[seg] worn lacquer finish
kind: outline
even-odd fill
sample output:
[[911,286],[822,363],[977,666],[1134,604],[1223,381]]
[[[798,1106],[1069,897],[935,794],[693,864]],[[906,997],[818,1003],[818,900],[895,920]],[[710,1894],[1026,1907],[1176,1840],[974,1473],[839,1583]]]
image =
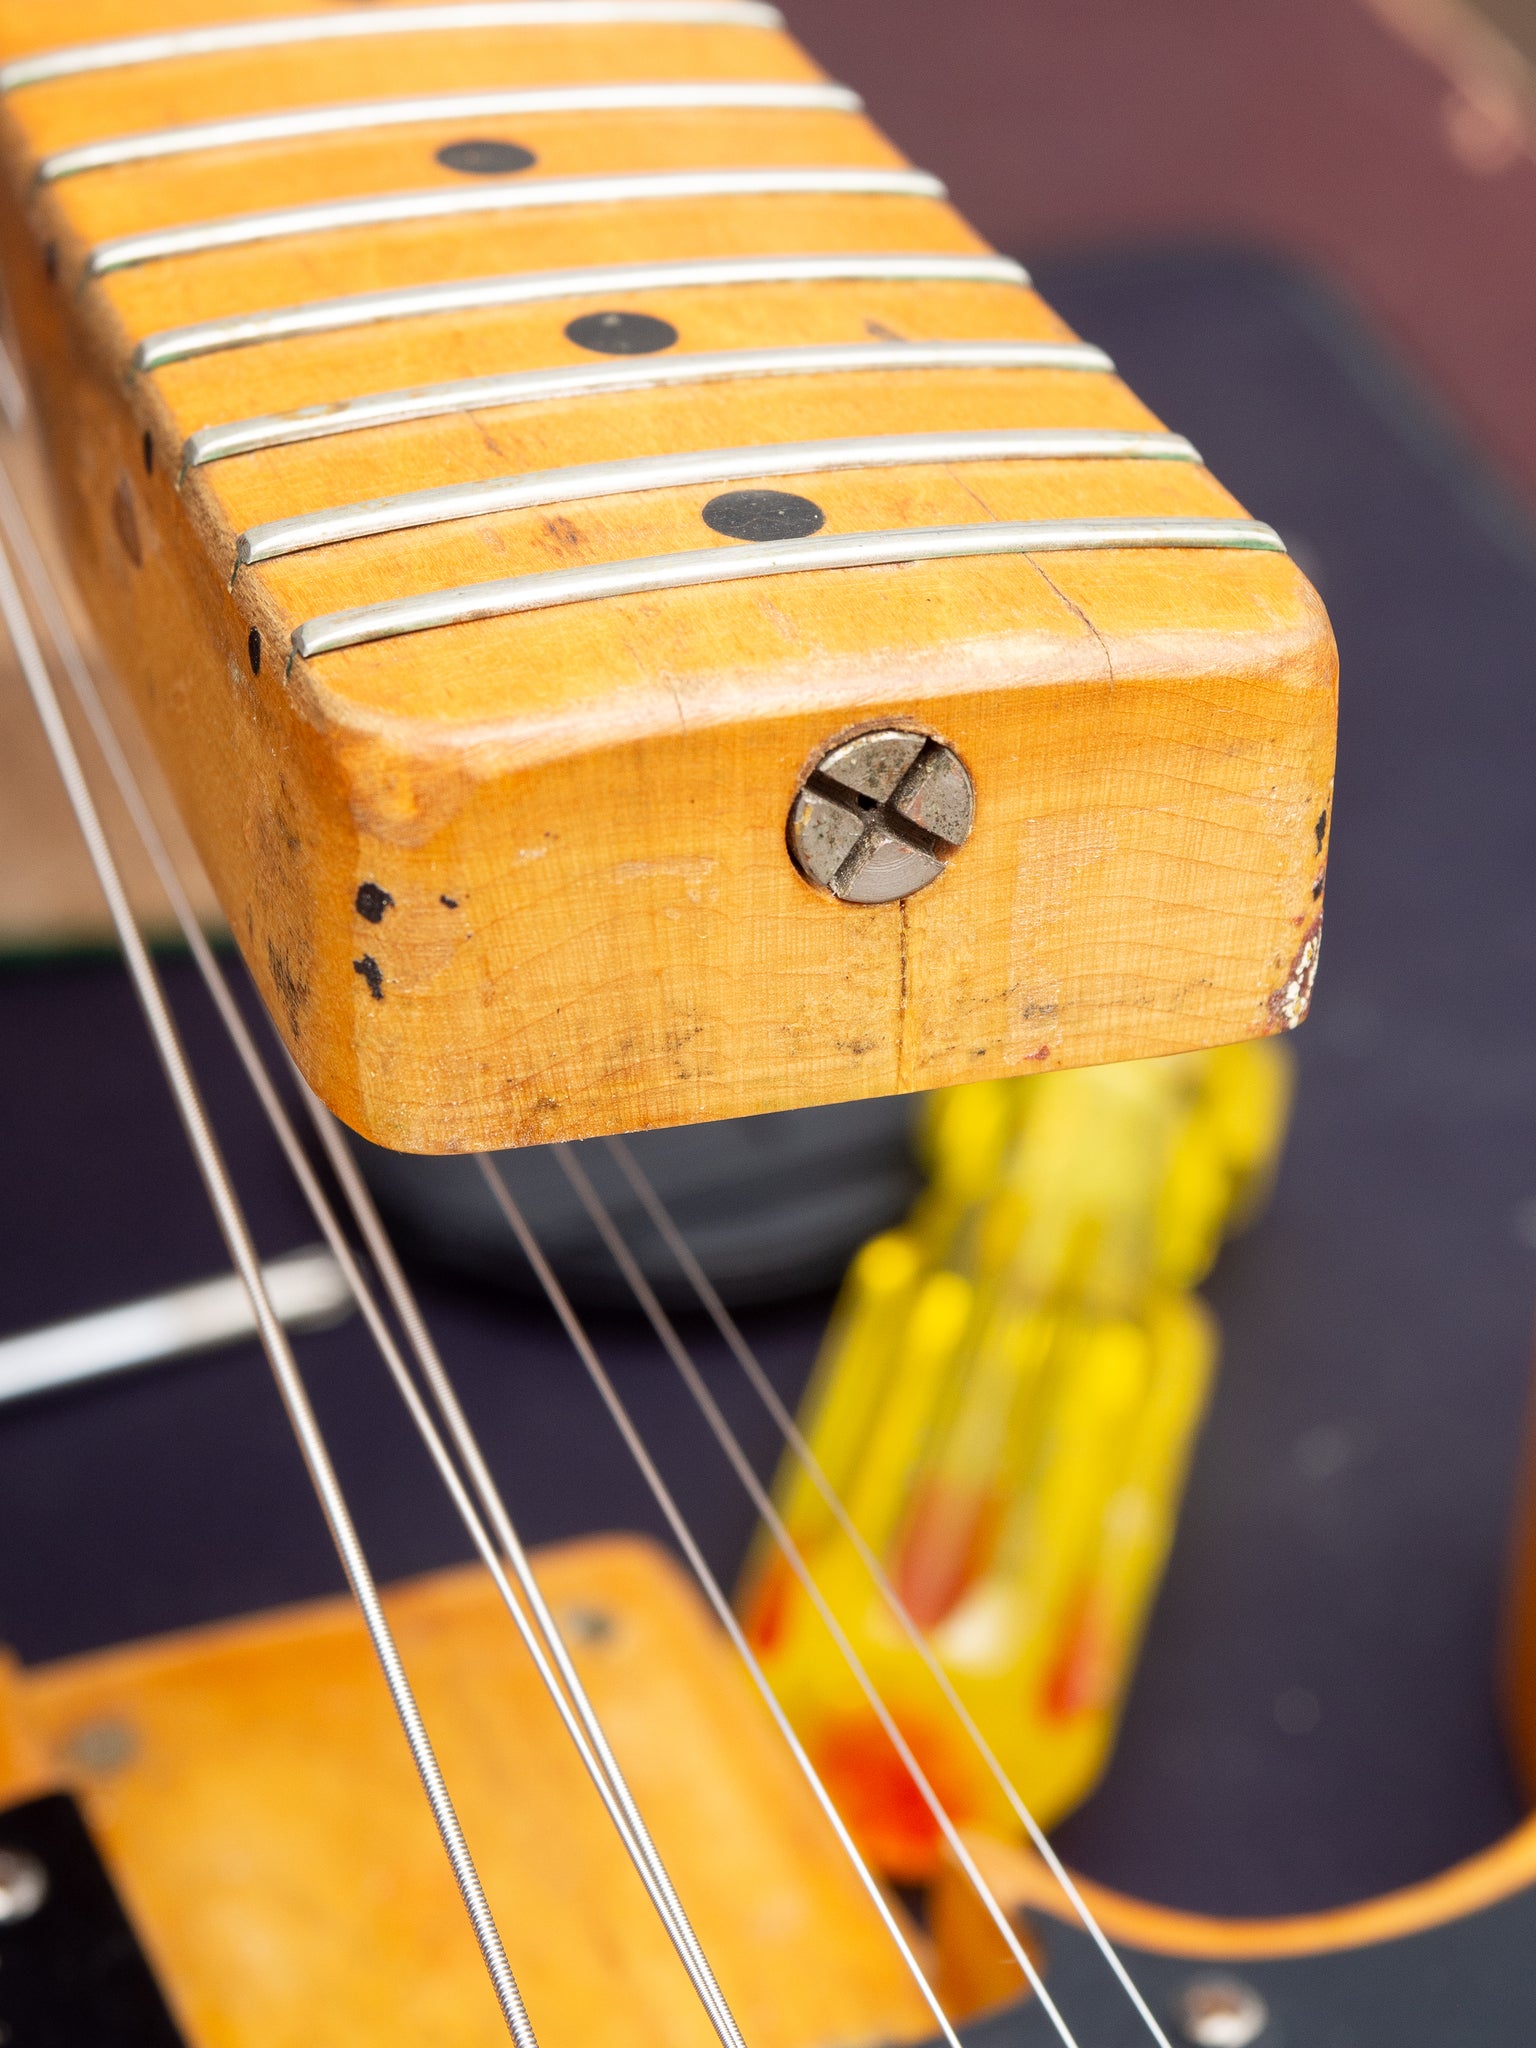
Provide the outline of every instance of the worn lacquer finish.
[[[50,153],[165,128],[373,99],[647,83],[816,83],[823,76],[790,39],[753,19],[459,29],[184,58],[22,85],[0,103],[10,193],[0,218],[11,319],[50,437],[65,531],[104,640],[129,681],[245,954],[304,1072],[347,1121],[389,1145],[440,1151],[693,1120],[1185,1047],[1286,1027],[1304,1014],[1315,956],[1333,753],[1334,647],[1318,599],[1285,555],[1150,548],[860,567],[613,598],[448,627],[291,661],[291,635],[312,617],[518,575],[738,543],[704,525],[708,483],[574,499],[346,540],[237,570],[237,538],[251,527],[375,498],[579,465],[766,444],[758,486],[812,499],[829,535],[1021,520],[1230,518],[1242,510],[1199,465],[1139,459],[967,461],[774,475],[771,443],[1038,428],[1155,430],[1160,423],[1104,368],[892,368],[594,393],[467,410],[181,467],[182,446],[199,428],[457,379],[616,362],[566,336],[581,316],[618,310],[669,323],[680,355],[834,345],[1071,340],[1065,325],[1019,281],[854,278],[656,287],[393,319],[131,369],[140,342],[186,324],[439,281],[709,257],[986,254],[942,199],[883,191],[644,199],[334,229],[153,260],[88,280],[91,252],[108,239],[244,214],[489,183],[437,159],[465,131],[451,122],[278,137],[35,179]],[[807,886],[786,854],[785,818],[807,767],[842,734],[893,723],[932,732],[959,752],[977,786],[976,829],[935,886],[902,904],[844,905]],[[902,156],[850,106],[555,111],[478,120],[469,139],[516,143],[534,159],[512,182],[696,170],[900,171]],[[0,58],[149,30],[301,12],[292,0],[80,0],[0,0]]]
[[[0,1660],[0,1804],[62,1786],[76,1793],[166,1993],[196,2048],[402,2048],[422,2042],[478,2048],[507,2038],[356,1610],[342,1598],[21,1672]],[[923,2039],[932,2021],[894,1946],[729,1646],[675,1567],[639,1538],[593,1539],[534,1557],[539,1579],[626,1776],[748,2040],[762,2048],[837,2048]],[[386,1594],[386,1607],[541,2039],[622,2048],[640,2039],[674,2048],[706,2048],[716,2037],[488,1577],[476,1569],[442,1573]]]

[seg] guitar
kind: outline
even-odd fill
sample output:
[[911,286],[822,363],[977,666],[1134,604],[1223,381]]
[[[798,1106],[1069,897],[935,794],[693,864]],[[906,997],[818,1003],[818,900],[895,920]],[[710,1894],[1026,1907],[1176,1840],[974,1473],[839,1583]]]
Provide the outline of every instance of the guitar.
[[[562,5],[329,11],[296,35],[278,14],[156,36],[100,7],[49,69],[57,28],[37,10],[5,10],[7,129],[17,163],[4,234],[15,338],[51,444],[66,535],[94,618],[148,725],[259,986],[319,1097],[370,1137],[415,1149],[479,1149],[1179,1048],[1300,1021],[1310,988],[1330,800],[1333,665],[1325,620],[1295,566],[943,205],[753,7]],[[873,2020],[802,2023],[909,2037],[934,2021],[895,1995]],[[1029,1893],[1005,1857],[992,1906]],[[519,237],[491,274],[482,242]],[[181,1992],[208,2028],[218,1999]]]

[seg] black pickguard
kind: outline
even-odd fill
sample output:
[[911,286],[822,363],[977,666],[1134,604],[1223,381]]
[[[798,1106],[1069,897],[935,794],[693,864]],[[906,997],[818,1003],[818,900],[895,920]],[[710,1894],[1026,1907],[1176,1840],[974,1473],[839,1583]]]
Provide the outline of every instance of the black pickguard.
[[0,1924],[0,2041],[8,2048],[187,2048],[74,1799],[55,1793],[0,1811],[0,1850],[19,1851],[36,1860],[46,1876],[47,1890],[38,1909],[12,1924]]

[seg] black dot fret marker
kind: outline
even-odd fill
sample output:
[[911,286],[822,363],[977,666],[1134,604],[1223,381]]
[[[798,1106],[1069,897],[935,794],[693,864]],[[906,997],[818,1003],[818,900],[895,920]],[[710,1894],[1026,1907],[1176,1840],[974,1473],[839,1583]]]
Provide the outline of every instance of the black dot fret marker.
[[579,317],[571,321],[564,330],[566,337],[576,345],[593,352],[611,355],[640,355],[662,351],[675,345],[679,338],[678,330],[667,321],[650,315],[620,311],[605,311]]
[[533,166],[538,161],[535,152],[515,143],[491,139],[468,139],[442,147],[436,153],[436,161],[447,169],[474,176],[496,176],[520,172]]
[[701,515],[709,528],[732,539],[758,542],[809,537],[825,525],[826,514],[815,502],[796,494],[767,489],[746,489],[720,494],[707,503]]

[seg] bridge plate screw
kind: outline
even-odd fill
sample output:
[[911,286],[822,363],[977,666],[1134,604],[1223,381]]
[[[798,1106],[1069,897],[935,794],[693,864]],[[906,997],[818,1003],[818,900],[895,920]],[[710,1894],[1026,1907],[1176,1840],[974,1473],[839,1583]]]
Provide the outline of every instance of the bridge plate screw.
[[1250,2048],[1259,2041],[1269,2025],[1269,2010],[1264,2000],[1253,1987],[1235,1977],[1213,1975],[1196,1978],[1185,1986],[1174,2007],[1179,2031],[1192,2048]]
[[839,743],[824,753],[797,793],[788,818],[788,846],[795,864],[805,879],[843,901],[861,904],[888,903],[908,896],[936,881],[951,856],[969,837],[974,817],[974,786],[964,764],[949,746],[922,732],[885,727]]
[[16,1925],[28,1919],[40,1908],[48,1892],[48,1879],[43,1865],[37,1858],[24,1851],[0,1847],[0,1926]]

